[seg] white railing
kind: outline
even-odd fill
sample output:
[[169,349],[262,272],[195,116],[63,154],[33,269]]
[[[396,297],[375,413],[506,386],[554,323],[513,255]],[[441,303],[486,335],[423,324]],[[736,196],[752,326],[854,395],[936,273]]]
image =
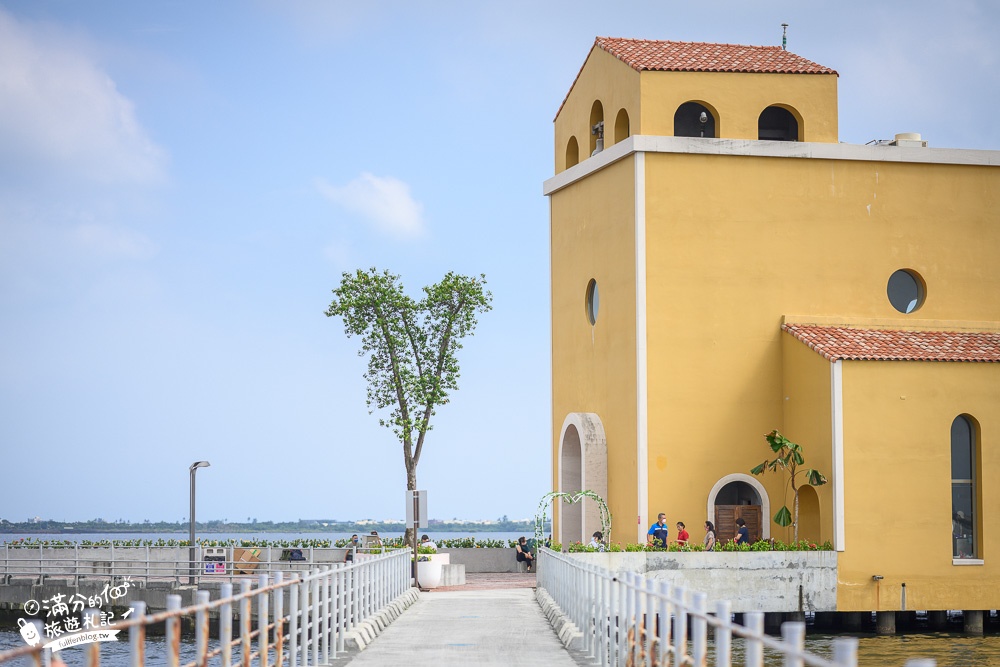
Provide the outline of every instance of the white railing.
[[281,554],[293,550],[279,547],[237,548],[241,551],[257,551],[261,557],[251,561],[235,560],[233,547],[224,548],[225,560],[217,561],[213,557],[206,558],[206,548],[195,546],[195,561],[190,562],[189,547],[145,546],[140,547],[88,546],[75,545],[18,547],[5,544],[0,546],[0,584],[26,578],[42,584],[46,579],[69,579],[75,587],[85,580],[114,580],[127,577],[135,581],[172,581],[183,583],[222,582],[265,573],[284,572],[286,578],[306,573],[319,565],[343,563],[345,552],[352,551],[365,557],[372,549],[350,549],[331,547],[304,547],[297,550],[305,560],[281,560]]
[[[381,612],[411,589],[411,555],[409,550],[402,549],[370,556],[351,564],[323,565],[286,582],[282,572],[257,575],[255,590],[251,578],[239,579],[239,593],[233,594],[233,583],[221,584],[219,598],[212,602],[209,591],[197,591],[194,605],[182,609],[180,595],[167,595],[167,611],[146,615],[146,603],[139,601],[129,602],[133,610],[130,619],[101,629],[109,631],[128,630],[130,666],[144,665],[147,652],[146,629],[150,624],[166,622],[167,641],[161,644],[166,652],[166,665],[179,666],[181,618],[194,619],[196,658],[187,666],[214,664],[230,667],[234,664],[234,651],[240,653],[235,664],[294,667],[327,664],[346,648],[347,635],[365,621]],[[0,664],[24,656],[31,656],[35,665],[49,664],[52,647],[42,642],[0,654]],[[209,650],[209,616],[218,614],[219,638],[217,649]],[[100,664],[100,643],[92,643],[86,647],[88,665]],[[31,620],[39,635],[45,637],[44,626],[40,620]],[[234,639],[234,611],[239,618]],[[157,656],[156,664],[164,664],[163,656]],[[97,609],[88,609],[85,613],[96,614]],[[257,628],[251,628],[255,617]]]
[[717,601],[713,614],[709,614],[706,594],[629,572],[619,576],[576,558],[541,548],[537,582],[581,635],[582,649],[602,665],[701,666],[708,664],[708,627],[712,628],[714,639],[714,666],[726,667],[733,663],[733,636],[744,638],[743,664],[747,667],[763,667],[765,647],[780,653],[786,667],[856,667],[858,638],[844,637],[834,641],[832,661],[809,653],[804,650],[805,623],[788,621],[781,626],[782,640],[764,634],[764,612],[746,612],[744,626],[732,623],[731,602]]

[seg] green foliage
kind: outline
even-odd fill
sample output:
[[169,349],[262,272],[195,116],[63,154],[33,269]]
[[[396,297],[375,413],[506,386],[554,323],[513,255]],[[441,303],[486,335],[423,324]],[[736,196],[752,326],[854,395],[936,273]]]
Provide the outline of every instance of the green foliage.
[[462,347],[462,339],[474,333],[478,314],[491,310],[492,294],[485,289],[485,276],[468,277],[449,272],[439,283],[423,288],[424,297],[418,302],[404,293],[400,276],[372,268],[343,274],[340,286],[332,291],[335,296],[326,312],[327,317],[341,316],[347,337],[358,336],[361,340],[360,356],[368,356],[368,367],[364,376],[368,384],[367,401],[369,411],[389,409],[388,416],[379,420],[381,425],[391,429],[404,447],[404,461],[408,475],[408,489],[416,489],[416,469],[426,434],[431,429],[430,420],[438,407],[449,402],[449,392],[458,389],[459,368],[457,353]]
[[786,505],[782,505],[773,518],[774,522],[783,527],[794,525],[794,539],[798,541],[798,531],[799,489],[795,478],[800,474],[805,474],[805,483],[812,486],[819,486],[827,483],[827,478],[815,469],[798,470],[804,463],[803,449],[800,445],[789,440],[776,429],[764,436],[772,452],[776,455],[774,459],[767,459],[750,470],[751,474],[758,476],[766,472],[784,472],[788,474],[788,483],[793,491],[794,501],[794,514]]

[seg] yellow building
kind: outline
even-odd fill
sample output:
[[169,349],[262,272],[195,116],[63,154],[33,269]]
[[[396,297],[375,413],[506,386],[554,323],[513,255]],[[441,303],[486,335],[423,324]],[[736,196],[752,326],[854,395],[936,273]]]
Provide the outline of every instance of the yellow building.
[[[776,428],[805,449],[806,465],[823,471],[830,483],[800,493],[800,538],[831,543],[838,552],[838,610],[993,609],[1000,607],[1000,483],[1000,425],[1000,152],[932,148],[913,133],[863,146],[838,143],[837,72],[778,48],[598,38],[555,118],[555,175],[543,185],[551,207],[553,410],[553,488],[561,491],[594,490],[606,498],[614,518],[613,541],[642,543],[658,512],[665,512],[672,537],[676,521],[685,521],[694,542],[700,542],[706,517],[725,526],[743,515],[756,535],[791,540],[791,531],[770,520],[779,506],[793,504],[783,476],[750,476],[749,469],[772,455],[762,435]],[[600,525],[595,509],[564,504],[555,515],[560,541],[586,540]]]

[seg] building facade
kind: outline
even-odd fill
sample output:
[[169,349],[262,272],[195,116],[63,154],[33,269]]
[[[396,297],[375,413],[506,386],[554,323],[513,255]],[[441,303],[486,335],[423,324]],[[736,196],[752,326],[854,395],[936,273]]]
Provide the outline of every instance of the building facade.
[[[823,471],[830,483],[800,491],[799,537],[832,544],[838,553],[838,610],[900,609],[904,588],[910,609],[1000,608],[1000,201],[1000,152],[931,148],[915,134],[863,146],[837,143],[837,72],[775,47],[597,38],[555,119],[555,175],[543,185],[551,208],[553,427],[553,489],[563,491],[594,490],[605,498],[614,517],[613,541],[644,542],[647,527],[664,511],[671,529],[681,520],[699,542],[705,518],[718,522],[722,540],[736,517],[744,516],[756,537],[790,540],[792,533],[771,520],[777,508],[794,502],[785,476],[751,476],[750,469],[772,455],[762,435],[776,429],[804,447],[807,466]],[[563,505],[555,516],[560,541],[586,541],[600,526],[595,507]]]

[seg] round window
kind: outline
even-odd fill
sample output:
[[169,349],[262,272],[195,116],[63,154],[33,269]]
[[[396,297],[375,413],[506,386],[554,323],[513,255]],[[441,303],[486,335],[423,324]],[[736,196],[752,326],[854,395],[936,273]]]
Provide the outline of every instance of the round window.
[[901,313],[911,313],[918,309],[924,301],[925,293],[923,280],[913,270],[901,269],[894,272],[890,277],[887,284],[887,296],[892,306]]
[[586,292],[586,311],[588,320],[591,325],[595,325],[597,319],[599,307],[599,294],[596,280],[591,279],[588,284]]

